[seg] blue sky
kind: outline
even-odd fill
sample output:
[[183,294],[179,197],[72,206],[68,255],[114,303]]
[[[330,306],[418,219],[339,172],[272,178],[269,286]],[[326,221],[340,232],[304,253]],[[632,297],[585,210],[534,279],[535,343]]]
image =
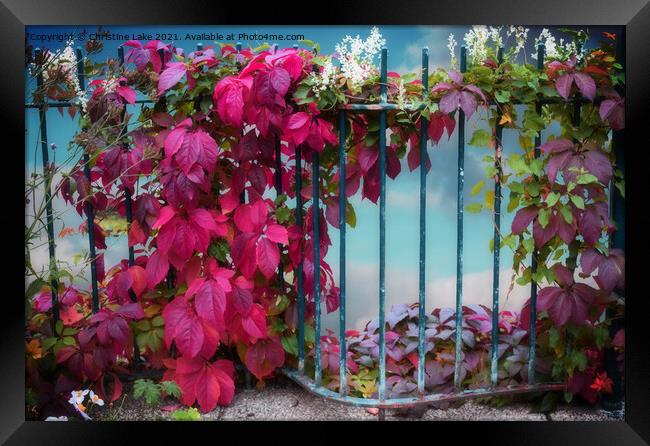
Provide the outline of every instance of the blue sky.
[[[432,168],[427,177],[427,307],[453,305],[456,267],[456,191],[457,133],[448,142],[445,136],[439,145],[430,150]],[[417,282],[419,239],[419,212],[418,207],[419,171],[410,172],[403,161],[402,172],[395,181],[387,179],[386,236],[387,272],[387,304],[417,301]],[[348,297],[351,325],[373,317],[378,291],[378,206],[358,198],[352,200],[357,216],[357,227],[347,231]],[[452,32],[460,45],[469,27],[425,26],[381,26],[380,30],[389,50],[388,71],[409,72],[419,70],[421,49],[425,46],[429,47],[431,69],[449,66],[448,36]],[[371,26],[114,26],[103,28],[119,34],[156,33],[176,34],[179,38],[173,44],[188,51],[193,50],[198,42],[183,39],[187,33],[303,34],[305,38],[320,43],[322,53],[331,53],[345,35],[368,37]],[[493,230],[491,216],[484,212],[480,214],[465,213],[464,296],[466,302],[491,302],[492,253],[488,249]],[[493,188],[493,181],[484,178],[482,157],[492,152],[488,149],[466,146],[464,203],[475,201],[470,195],[471,186],[484,179],[487,188]],[[56,159],[60,161],[65,158],[66,145],[78,127],[76,122],[51,110],[48,117],[49,142],[57,144]],[[35,168],[41,170],[38,112],[32,109],[26,111],[26,175]],[[29,45],[61,49],[65,42],[42,43],[37,36],[67,33],[95,32],[96,26],[31,26],[26,28]],[[501,256],[501,306],[517,309],[528,296],[525,289],[517,289],[507,302],[506,296],[511,270],[512,252],[505,247]],[[84,237],[74,236],[56,241],[58,258],[68,257],[88,247]],[[106,262],[108,268],[127,255],[126,240],[115,238],[109,241]],[[333,245],[326,258],[338,275],[338,231],[330,229]],[[516,132],[504,130],[504,155],[519,151]],[[487,128],[482,120],[487,114],[480,110],[466,125],[467,141],[475,128]],[[101,59],[115,56],[121,41],[104,41],[105,49],[96,57]],[[590,28],[589,46],[596,44],[601,31],[618,32],[616,27]],[[81,220],[73,209],[63,215],[66,226],[79,226]],[[507,189],[504,193],[502,229],[508,231],[513,216],[505,213],[508,194]],[[531,26],[526,53],[531,55],[533,39],[539,35],[541,28]],[[35,262],[46,262],[46,251],[43,246],[34,252]],[[264,41],[240,39],[244,46],[257,46]],[[329,316],[325,326],[336,328],[336,317]],[[558,133],[557,127],[552,126],[545,133]],[[62,202],[55,202],[55,209],[64,210]],[[62,222],[56,222],[55,233],[62,229]],[[277,42],[282,46],[290,46],[295,42]],[[204,47],[215,43],[202,41]]]

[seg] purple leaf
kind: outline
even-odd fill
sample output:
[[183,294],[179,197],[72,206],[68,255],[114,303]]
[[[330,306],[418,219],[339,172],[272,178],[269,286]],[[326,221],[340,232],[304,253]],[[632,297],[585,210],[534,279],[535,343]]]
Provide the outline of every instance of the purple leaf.
[[457,84],[462,84],[463,82],[463,75],[459,72],[453,70],[449,70],[447,73],[452,81],[453,82]]
[[566,100],[568,99],[573,81],[574,77],[573,73],[567,73],[558,77],[555,82],[556,88],[559,94]]
[[594,81],[592,77],[585,73],[578,73],[574,73],[574,79],[576,84],[582,95],[589,99],[593,101],[596,91],[596,86]]
[[578,225],[579,230],[587,244],[593,245],[597,243],[602,231],[602,224],[601,219],[596,209],[592,206],[588,206],[583,213]]
[[547,172],[548,178],[551,183],[555,183],[557,178],[557,173],[564,168],[566,164],[568,159],[572,156],[572,152],[567,151],[555,155],[550,158],[547,165]]
[[612,166],[610,161],[606,154],[598,149],[590,149],[584,156],[584,165],[587,170],[597,178],[602,184],[607,184],[611,178],[612,174]]
[[589,275],[596,270],[602,261],[603,256],[599,252],[592,248],[591,248],[584,251],[581,255],[581,264],[582,272]]
[[460,92],[460,106],[465,113],[468,119],[474,113],[477,107],[477,102],[475,96],[471,92],[465,91]]
[[621,250],[616,249],[612,249],[609,256],[604,257],[598,268],[598,274],[595,279],[600,288],[605,291],[610,292],[617,288],[624,289],[625,259]]
[[469,84],[464,86],[464,89],[469,91],[472,92],[480,97],[485,102],[487,102],[487,99],[481,89],[475,85],[471,84]]
[[574,146],[573,142],[568,139],[564,138],[560,138],[554,139],[548,141],[544,144],[540,146],[540,150],[545,154],[554,153],[558,153],[570,150]]
[[539,210],[534,206],[530,206],[525,208],[520,209],[515,216],[512,223],[511,229],[513,233],[518,234],[524,231],[537,215]]
[[449,114],[453,112],[459,107],[461,98],[459,92],[454,90],[449,92],[442,97],[439,104],[441,111],[446,114]]
[[533,225],[533,236],[535,241],[535,245],[538,249],[543,246],[556,235],[558,227],[558,222],[557,218],[550,218],[548,223],[546,227],[542,228],[538,220],[535,221]]

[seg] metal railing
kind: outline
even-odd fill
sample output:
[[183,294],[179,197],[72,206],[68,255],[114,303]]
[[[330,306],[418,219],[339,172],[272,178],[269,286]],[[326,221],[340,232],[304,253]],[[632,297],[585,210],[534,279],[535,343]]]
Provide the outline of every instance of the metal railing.
[[[463,210],[465,127],[466,119],[462,110],[458,110],[457,215],[455,314],[456,325],[455,344],[454,393],[426,394],[425,390],[426,252],[426,188],[427,134],[428,120],[421,116],[419,124],[420,171],[419,198],[418,338],[417,395],[403,398],[386,398],[385,308],[386,244],[386,147],[387,111],[399,109],[396,104],[387,102],[387,48],[381,49],[380,81],[380,102],[376,104],[349,104],[338,107],[339,141],[338,147],[340,188],[339,193],[339,287],[340,293],[339,310],[340,376],[339,393],[322,386],[321,318],[320,259],[319,211],[320,165],[318,152],[312,152],[312,181],[314,281],[315,368],[313,380],[305,371],[306,352],[305,337],[305,295],[302,259],[296,269],[296,284],[298,299],[298,365],[296,369],[285,367],[282,372],[308,390],[322,396],[353,405],[379,408],[382,416],[385,409],[486,396],[504,395],[565,389],[565,383],[552,382],[537,383],[535,378],[536,360],[536,332],[535,328],[537,288],[535,281],[531,281],[530,290],[531,294],[527,383],[498,387],[498,340],[500,245],[501,183],[501,143],[503,127],[497,117],[495,129],[496,141],[494,201],[493,211],[494,227],[492,316],[490,385],[484,388],[462,390],[460,381],[462,358],[463,260],[464,215]],[[376,398],[351,397],[347,392],[346,289],[346,117],[348,113],[379,113],[379,166],[380,184],[379,207],[379,384]],[[48,107],[67,107],[75,105],[69,102],[25,103],[26,108],[38,108],[41,127],[41,144],[44,168],[47,229],[51,274],[53,319],[59,319],[56,272],[56,260],[48,150],[46,112]],[[94,234],[94,208],[87,200],[85,206],[90,258],[93,314],[100,309]],[[303,228],[303,208],[305,204],[301,195],[303,168],[302,147],[295,148],[296,224]],[[282,194],[281,167],[281,141],[276,137],[274,185],[277,195]],[[422,49],[422,95],[427,97],[429,71],[428,48]],[[85,78],[82,51],[77,49],[78,74],[81,90],[85,90]],[[125,206],[128,225],[132,220],[132,191],[125,186]],[[579,124],[580,106],[584,99],[576,96],[570,100],[574,107],[574,121]],[[463,73],[468,66],[465,46],[460,49],[460,68]],[[544,48],[541,44],[538,48],[537,69],[544,69]],[[283,266],[280,262],[278,278],[280,289],[286,293]],[[534,157],[540,157],[541,132],[534,138]],[[84,175],[90,181],[89,155],[83,153]],[[167,288],[173,288],[174,272],[171,267],[167,279]],[[536,111],[541,115],[543,105],[553,100],[537,100]],[[135,261],[133,247],[129,247],[128,265],[133,266]],[[124,64],[123,46],[117,51],[120,67]],[[134,341],[134,370],[139,358],[138,348]],[[532,271],[537,269],[537,256],[532,254]],[[39,73],[36,86],[41,87],[44,81]],[[504,51],[502,47],[498,52],[498,61],[502,61]],[[153,103],[145,99],[135,103]],[[239,199],[245,203],[245,191]],[[237,43],[237,52],[241,51],[241,44]],[[202,50],[202,44],[197,44],[197,50]]]

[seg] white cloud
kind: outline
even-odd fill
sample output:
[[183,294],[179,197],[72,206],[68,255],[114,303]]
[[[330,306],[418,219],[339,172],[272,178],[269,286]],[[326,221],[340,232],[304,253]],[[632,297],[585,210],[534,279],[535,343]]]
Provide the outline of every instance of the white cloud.
[[[378,314],[378,285],[379,275],[378,264],[352,264],[347,267],[347,327],[359,329]],[[418,302],[418,273],[417,269],[386,268],[386,312],[393,305],[404,303],[410,304]],[[493,274],[491,270],[463,275],[463,289],[462,300],[463,304],[481,304],[492,308],[492,290]],[[456,307],[456,280],[455,276],[433,279],[427,278],[426,295],[427,312],[440,307]],[[501,269],[500,274],[499,306],[501,311],[505,310],[519,312],[530,295],[530,285],[520,286],[515,284],[511,292],[509,290],[512,274],[511,269]],[[338,326],[338,311],[324,318],[324,327],[336,330]],[[578,279],[578,281],[595,286],[593,279]],[[338,264],[333,264],[333,269],[338,281]]]

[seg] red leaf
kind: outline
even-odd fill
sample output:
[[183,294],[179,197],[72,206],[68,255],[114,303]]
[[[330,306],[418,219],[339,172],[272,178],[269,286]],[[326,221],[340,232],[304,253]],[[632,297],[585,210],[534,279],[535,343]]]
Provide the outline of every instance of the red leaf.
[[284,226],[277,224],[271,224],[266,227],[264,232],[268,239],[274,242],[283,244],[288,246],[288,235],[287,230]]
[[132,278],[132,285],[131,287],[136,296],[140,296],[147,288],[147,275],[144,269],[141,266],[135,265],[130,267],[128,271]]
[[150,288],[153,288],[164,279],[167,274],[169,267],[169,263],[166,255],[159,250],[155,250],[149,258],[146,266],[145,273],[147,278],[147,282]]
[[248,348],[245,357],[245,363],[248,369],[260,380],[271,374],[277,368],[283,366],[285,357],[284,349],[280,343],[274,339],[261,340]]
[[242,327],[247,334],[251,337],[253,342],[257,339],[261,339],[266,337],[266,318],[264,310],[257,304],[253,304],[249,316],[242,318]]
[[212,323],[217,329],[225,329],[223,318],[226,306],[226,297],[224,291],[216,281],[212,280],[206,280],[196,293],[195,302],[196,311],[198,315],[207,321]]
[[130,223],[128,234],[128,246],[131,247],[137,244],[144,244],[147,239],[147,235],[145,234],[137,220],[135,220]]
[[272,277],[276,272],[280,259],[279,247],[266,238],[262,238],[258,240],[256,252],[257,262],[260,271],[267,279]]

